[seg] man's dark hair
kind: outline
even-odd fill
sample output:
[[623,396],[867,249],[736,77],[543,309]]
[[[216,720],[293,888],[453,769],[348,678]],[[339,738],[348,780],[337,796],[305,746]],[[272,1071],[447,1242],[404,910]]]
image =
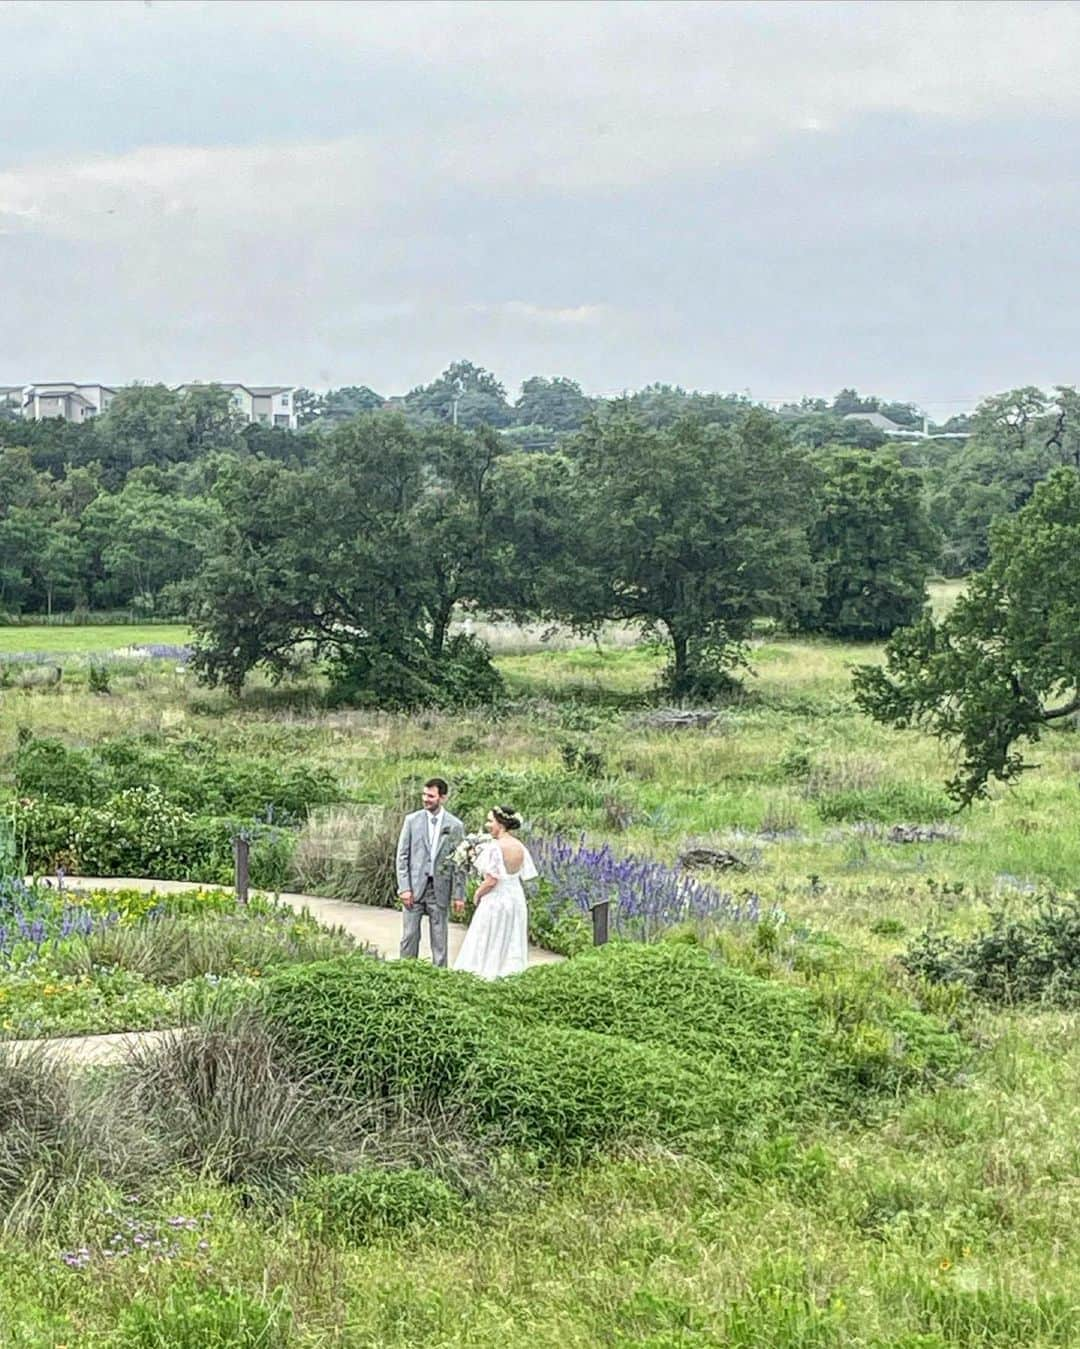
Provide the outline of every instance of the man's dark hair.
[[449,793],[449,786],[445,779],[438,777],[433,777],[424,783],[424,787],[428,788],[432,787],[436,788],[440,796],[447,796]]

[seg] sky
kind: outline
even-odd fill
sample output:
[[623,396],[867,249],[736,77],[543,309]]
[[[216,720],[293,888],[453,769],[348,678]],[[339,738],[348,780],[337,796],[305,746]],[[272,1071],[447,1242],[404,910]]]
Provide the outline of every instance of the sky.
[[0,383],[226,380],[324,387],[365,383],[385,395],[405,392],[462,357],[495,371],[513,395],[529,375],[568,375],[597,395],[661,381],[773,400],[832,394],[843,386],[914,401],[941,419],[1011,386],[1080,383],[1080,4],[1028,3],[604,3],[319,3],[0,1]]

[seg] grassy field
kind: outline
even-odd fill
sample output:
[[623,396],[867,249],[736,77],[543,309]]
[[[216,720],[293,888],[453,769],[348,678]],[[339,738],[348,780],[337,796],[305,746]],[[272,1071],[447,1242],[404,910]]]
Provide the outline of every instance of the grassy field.
[[190,636],[188,628],[181,624],[147,624],[143,625],[60,626],[40,625],[0,627],[0,662],[6,656],[19,653],[38,653],[54,655],[105,655],[134,646],[154,644],[185,644]]
[[[205,1225],[175,1259],[118,1261],[103,1273],[65,1267],[58,1252],[92,1240],[115,1196],[75,1193],[43,1235],[0,1239],[0,1345],[164,1344],[167,1338],[109,1338],[133,1298],[165,1324],[169,1298],[196,1302],[223,1287],[274,1311],[270,1330],[198,1343],[376,1346],[738,1346],[742,1349],[953,1349],[1080,1344],[1080,1016],[1067,1010],[980,1010],[964,1018],[973,1066],[954,1084],[898,1102],[873,1122],[833,1121],[719,1166],[647,1149],[561,1176],[512,1169],[483,1214],[359,1247],[329,1246],[300,1232],[288,1212],[245,1208],[233,1190],[165,1178],[139,1197],[138,1211],[163,1224],[171,1215],[206,1214]],[[836,1005],[897,977],[894,958],[927,923],[969,932],[999,903],[1023,914],[1038,893],[1080,885],[1080,735],[1063,726],[1031,754],[1040,767],[957,816],[942,792],[949,754],[926,736],[885,732],[854,713],[848,688],[852,665],[881,658],[879,649],[781,640],[756,644],[747,690],[704,729],[670,730],[650,724],[650,693],[662,658],[611,633],[605,643],[545,649],[535,633],[499,632],[499,662],[514,703],[500,714],[402,716],[321,709],[314,689],[277,690],[257,683],[238,705],[174,667],[110,667],[110,693],[92,693],[77,672],[57,687],[4,689],[0,753],[12,750],[18,729],[91,742],[126,731],[174,739],[200,732],[237,751],[333,768],[352,800],[393,805],[424,776],[485,774],[528,815],[631,851],[673,858],[693,839],[730,848],[746,865],[721,883],[777,903],[845,966]],[[179,629],[49,630],[57,641],[177,642]],[[937,835],[912,844],[889,841],[895,824],[935,827]],[[563,754],[590,750],[593,775],[566,772]],[[36,633],[0,630],[22,650],[44,650]]]

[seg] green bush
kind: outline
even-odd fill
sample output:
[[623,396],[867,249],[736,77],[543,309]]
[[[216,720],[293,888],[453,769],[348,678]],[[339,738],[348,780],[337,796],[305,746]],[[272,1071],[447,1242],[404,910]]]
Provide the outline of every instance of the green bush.
[[331,772],[302,765],[282,767],[264,758],[221,754],[212,741],[195,737],[162,745],[151,737],[122,736],[89,749],[69,748],[56,739],[29,737],[23,738],[14,755],[14,781],[18,795],[74,805],[102,807],[119,794],[132,790],[155,789],[171,803],[197,815],[268,819],[285,825],[303,819],[311,807],[340,800],[342,792]]
[[269,980],[265,991],[270,1027],[286,1041],[302,1069],[323,1072],[329,1081],[393,1100],[411,1100],[464,1114],[477,1130],[543,1154],[571,1156],[626,1138],[655,1138],[674,1143],[712,1127],[725,1129],[740,1112],[737,1097],[704,1087],[700,1065],[677,1051],[661,1051],[620,1038],[552,1026],[520,1025],[500,1013],[487,985],[422,964],[346,960],[298,968]]
[[122,1349],[283,1349],[291,1339],[292,1316],[283,1291],[279,1290],[266,1299],[256,1299],[238,1289],[192,1284],[171,1287],[163,1302],[140,1298],[126,1307],[111,1341]]
[[23,799],[15,804],[13,815],[18,846],[25,854],[27,868],[40,875],[61,868],[78,875],[137,876],[228,884],[233,880],[233,836],[243,828],[251,835],[250,878],[252,885],[270,889],[282,889],[287,881],[295,838],[290,832],[270,826],[247,826],[242,821],[198,816],[173,803],[153,786],[126,789],[101,807],[79,807],[48,800]]
[[862,790],[855,789],[831,792],[817,798],[816,807],[822,819],[828,821],[855,821],[924,823],[943,819],[955,811],[951,802],[936,788],[920,783],[895,782],[881,787]]
[[348,660],[332,665],[330,669],[331,685],[327,700],[330,706],[358,706],[409,711],[421,707],[462,707],[490,704],[498,700],[503,690],[502,678],[491,662],[489,649],[483,642],[469,635],[458,633],[445,642],[440,658],[435,659],[420,641],[398,651],[370,648],[354,652]]
[[1000,909],[992,914],[989,927],[967,938],[956,938],[927,930],[919,935],[900,959],[908,972],[934,983],[958,984],[979,999],[995,1005],[1036,1002],[1065,1006],[1080,1006],[1080,896],[1067,899],[1049,898],[1042,901],[1033,913],[1018,917]]
[[434,1222],[444,1222],[453,1218],[462,1208],[462,1198],[442,1180],[428,1172],[414,1169],[388,1170],[368,1169],[351,1173],[314,1177],[303,1186],[297,1201],[299,1215],[303,1224],[320,1236],[335,1238],[358,1244]]
[[821,993],[763,979],[723,964],[698,947],[671,941],[648,945],[628,942],[590,949],[564,964],[533,967],[519,978],[498,983],[492,993],[500,1006],[517,1019],[617,1034],[643,1043],[674,1048],[717,1070],[751,1075],[756,1091],[774,1100],[791,1116],[829,1103],[849,1107],[858,1097],[916,1083],[928,1071],[951,1071],[959,1064],[959,1043],[932,1019],[880,999],[842,1017]]
[[809,992],[729,970],[693,946],[613,944],[560,966],[537,967],[514,979],[490,985],[420,965],[348,960],[290,970],[266,983],[267,1015],[303,1067],[391,1099],[417,1097],[463,1111],[483,1130],[540,1152],[573,1156],[621,1139],[650,1139],[671,1145],[710,1149],[742,1125],[768,1132],[837,1106],[848,1116],[867,1095],[919,1080],[927,1067],[953,1067],[952,1058],[927,1051],[925,1043],[909,1065],[905,1028],[878,1024],[837,1031]]
[[56,739],[22,737],[15,752],[13,765],[16,790],[20,796],[45,799],[75,805],[89,805],[98,798],[102,789],[102,783],[91,754],[88,750],[69,749]]
[[82,813],[79,807],[54,802],[47,799],[22,799],[14,806],[12,814],[17,848],[24,857],[27,869],[35,874],[52,873],[61,867],[70,872],[77,872],[78,868],[73,841],[77,825]]

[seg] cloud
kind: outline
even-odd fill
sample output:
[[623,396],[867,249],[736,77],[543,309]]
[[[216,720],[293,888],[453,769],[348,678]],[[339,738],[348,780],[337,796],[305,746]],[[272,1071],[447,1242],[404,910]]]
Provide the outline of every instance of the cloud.
[[[811,130],[844,128],[879,112],[962,121],[988,116],[1076,111],[1080,106],[1080,7],[1072,3],[799,4],[625,3],[444,4],[218,3],[211,4],[22,4],[0,8],[0,20],[46,79],[53,58],[64,66],[73,102],[81,95],[93,104],[116,93],[102,73],[123,62],[123,84],[143,80],[148,101],[171,68],[161,53],[193,48],[199,63],[184,116],[196,123],[203,103],[222,104],[219,138],[246,145],[257,122],[262,142],[233,156],[234,173],[258,187],[261,163],[276,144],[285,160],[283,186],[298,188],[311,179],[302,162],[312,156],[337,193],[372,163],[411,192],[433,176],[480,188],[600,192],[685,176],[767,153],[776,143]],[[307,81],[321,69],[326,79],[350,77],[333,96],[355,110],[354,133],[316,139],[297,133],[317,112],[321,94]],[[145,144],[161,143],[154,123],[175,131],[170,108],[156,103],[144,129]],[[407,100],[392,103],[393,124],[371,128],[394,88],[407,91]],[[176,159],[161,169],[171,183],[185,173]],[[199,140],[180,150],[181,159],[198,155]],[[280,104],[277,134],[269,112]]]
[[610,307],[602,304],[584,304],[566,307],[546,306],[518,300],[510,300],[493,304],[477,304],[469,306],[470,311],[478,314],[491,315],[541,324],[578,326],[595,324],[602,321],[610,311]]
[[75,366],[89,378],[234,378],[371,383],[387,392],[428,377],[455,355],[468,355],[515,379],[542,368],[606,388],[655,378],[791,394],[900,370],[917,397],[921,361],[938,380],[989,383],[1026,347],[1025,374],[1040,360],[1065,378],[1074,341],[1050,322],[1080,304],[1074,241],[1080,220],[1074,147],[1080,106],[1080,8],[1075,4],[560,3],[486,4],[159,3],[0,3],[6,86],[0,105],[0,249],[6,329],[4,380]]

